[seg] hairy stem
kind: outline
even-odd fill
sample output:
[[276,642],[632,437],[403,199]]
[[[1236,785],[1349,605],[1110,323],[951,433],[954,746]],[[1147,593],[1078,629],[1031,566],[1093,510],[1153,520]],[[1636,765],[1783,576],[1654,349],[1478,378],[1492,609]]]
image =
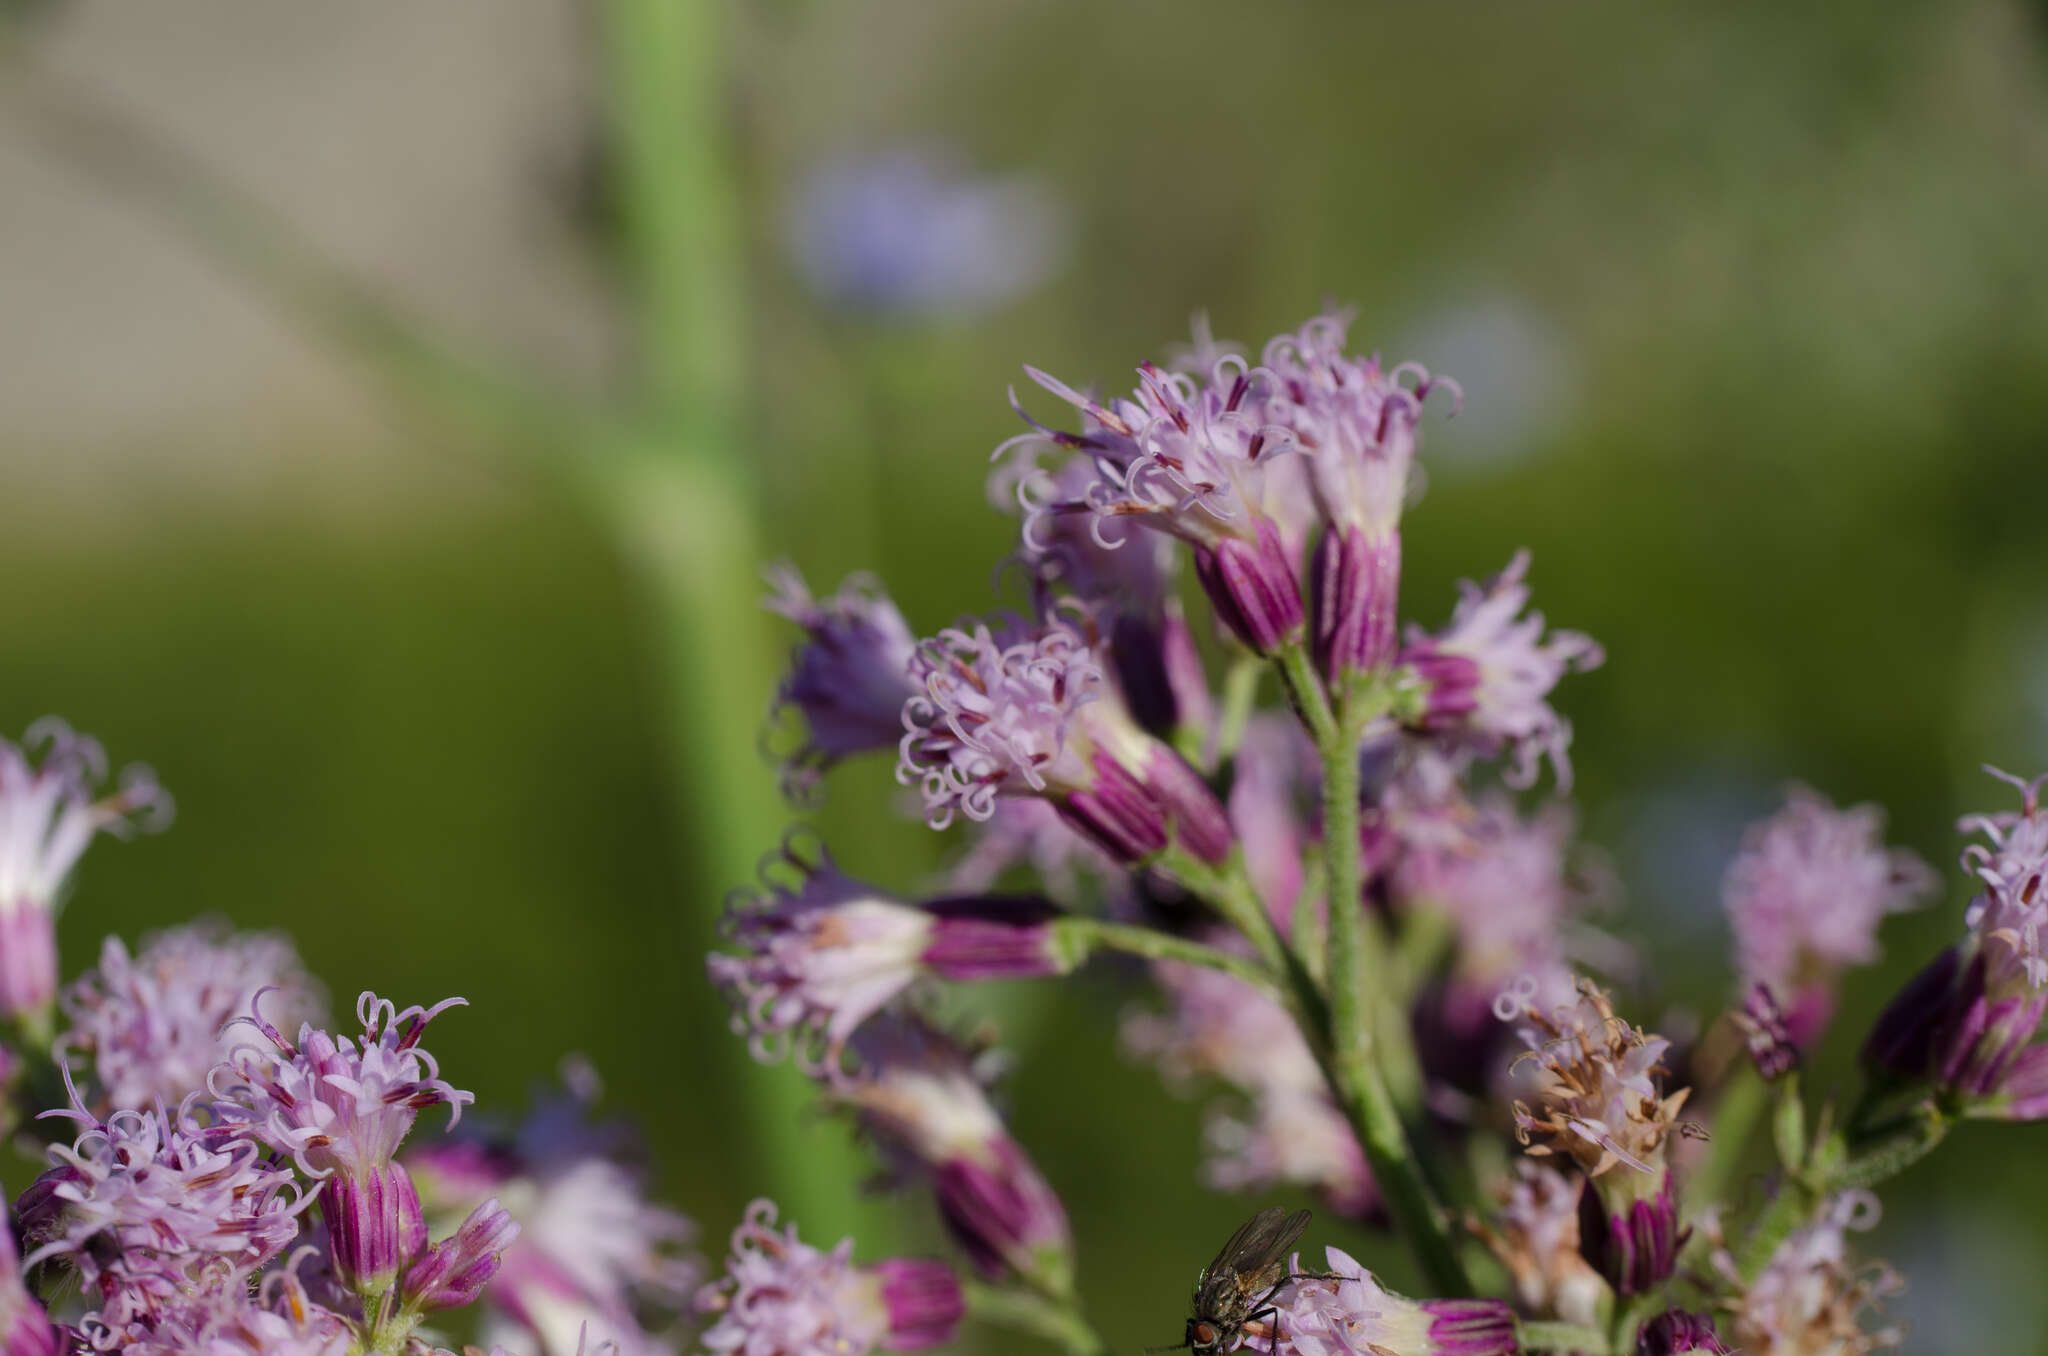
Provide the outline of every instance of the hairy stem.
[[1054,924],[1063,945],[1077,964],[1094,950],[1105,949],[1156,960],[1173,960],[1226,972],[1272,998],[1285,1001],[1271,972],[1256,962],[1212,946],[1150,928],[1085,917],[1067,917]]

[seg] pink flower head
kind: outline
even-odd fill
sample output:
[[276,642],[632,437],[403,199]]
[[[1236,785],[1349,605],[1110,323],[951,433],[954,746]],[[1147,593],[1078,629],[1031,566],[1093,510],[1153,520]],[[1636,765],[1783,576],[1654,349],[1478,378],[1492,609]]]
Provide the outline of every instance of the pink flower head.
[[[1846,1234],[1873,1228],[1879,1213],[1877,1199],[1867,1191],[1851,1190],[1834,1197],[1812,1223],[1788,1236],[1755,1280],[1735,1300],[1729,1327],[1733,1349],[1773,1356],[1779,1353],[1826,1352],[1833,1356],[1857,1356],[1900,1345],[1903,1334],[1895,1328],[1871,1329],[1866,1321],[1883,1298],[1903,1288],[1899,1279],[1887,1266],[1858,1266],[1851,1257]],[[1732,1257],[1723,1251],[1714,1257],[1716,1267],[1732,1282],[1739,1276]]]
[[650,1199],[646,1172],[627,1126],[590,1121],[590,1106],[598,1094],[594,1074],[580,1064],[570,1072],[568,1094],[544,1098],[509,1140],[468,1136],[409,1149],[405,1155],[433,1220],[450,1222],[494,1208],[519,1226],[482,1295],[487,1335],[511,1348],[569,1355],[581,1341],[612,1344],[624,1356],[670,1350],[657,1330],[672,1327],[701,1279],[700,1262],[683,1250],[695,1233],[686,1217]]
[[357,1003],[360,1038],[338,1037],[303,1023],[295,1042],[260,1015],[260,998],[234,1025],[249,1028],[255,1036],[238,1039],[208,1079],[214,1095],[248,1110],[254,1134],[293,1158],[308,1175],[324,1177],[338,1172],[358,1176],[391,1163],[422,1109],[437,1105],[449,1106],[451,1126],[474,1097],[440,1078],[436,1059],[418,1044],[433,1018],[467,1000],[451,997],[429,1008],[403,1009],[364,990]]
[[1498,1209],[1479,1236],[1510,1275],[1522,1311],[1587,1325],[1594,1324],[1609,1288],[1581,1253],[1580,1217],[1581,1182],[1548,1165],[1525,1158],[1515,1162],[1515,1177],[1502,1187]]
[[[1124,1019],[1121,1038],[1128,1052],[1156,1061],[1171,1086],[1183,1089],[1211,1076],[1225,1081],[1242,1094],[1243,1112],[1218,1107],[1210,1115],[1205,1136],[1204,1179],[1223,1190],[1255,1190],[1282,1183],[1313,1186],[1337,1209],[1353,1215],[1367,1212],[1376,1198],[1360,1147],[1342,1114],[1331,1101],[1318,1064],[1293,1021],[1277,1003],[1227,973],[1164,960],[1151,968],[1169,1002],[1165,1012],[1134,1012]],[[1232,939],[1218,937],[1215,944],[1231,947]]]
[[2044,923],[2048,923],[2048,817],[2040,807],[2040,791],[2048,776],[2026,783],[2008,773],[1986,768],[1992,775],[2017,787],[2023,793],[2021,810],[1966,816],[1958,824],[1959,831],[1981,833],[1987,841],[1967,847],[1962,856],[1963,865],[1980,883],[1980,892],[1972,902],[1966,918],[1988,963],[1987,986],[1995,998],[2048,991],[2048,946],[2044,946]]
[[1031,627],[1013,619],[999,633],[984,623],[949,629],[922,643],[910,670],[924,691],[905,704],[897,779],[920,787],[931,827],[945,829],[957,814],[986,822],[1000,796],[1036,796],[1049,800],[1068,820],[1125,863],[1145,861],[1175,842],[1205,861],[1219,864],[1229,853],[1229,825],[1213,793],[1173,750],[1142,730],[1117,698],[1091,645],[1075,626],[1059,621]]
[[1546,639],[1541,613],[1523,614],[1530,597],[1525,579],[1530,557],[1524,550],[1486,587],[1466,583],[1448,626],[1435,636],[1412,627],[1399,661],[1410,668],[1422,691],[1421,705],[1410,723],[1454,747],[1491,758],[1507,750],[1513,757],[1505,779],[1514,787],[1532,786],[1545,756],[1553,762],[1561,789],[1568,788],[1570,725],[1545,700],[1565,672],[1591,670],[1604,660],[1600,647],[1588,637],[1573,631],[1552,631]]
[[195,1285],[181,1287],[167,1296],[162,1306],[144,1317],[93,1314],[80,1327],[92,1350],[121,1352],[128,1356],[342,1356],[357,1349],[353,1325],[311,1300],[296,1274],[296,1263],[313,1250],[303,1249],[293,1264],[268,1273],[252,1293],[249,1278],[239,1273],[211,1273]]
[[776,706],[800,712],[808,727],[808,739],[785,762],[784,783],[795,790],[807,789],[834,763],[847,756],[890,748],[900,737],[902,704],[916,692],[907,670],[916,642],[900,611],[870,576],[853,575],[830,598],[814,599],[795,567],[781,564],[768,573],[775,592],[765,604],[799,626],[806,636],[792,654],[789,672],[777,692]]
[[205,1085],[208,1072],[226,1056],[230,1042],[223,1030],[235,1016],[248,1011],[258,991],[270,989],[274,1019],[286,1026],[320,1018],[326,1004],[318,983],[305,973],[289,940],[277,934],[233,934],[218,922],[202,922],[145,937],[140,954],[132,957],[118,937],[105,939],[99,965],[68,986],[59,1002],[72,1027],[62,1038],[62,1051],[83,1060],[112,1107],[142,1108],[160,1101],[172,1104]]
[[195,1093],[175,1109],[119,1110],[102,1121],[81,1108],[74,1088],[72,1110],[44,1114],[73,1118],[82,1128],[73,1143],[52,1145],[47,1152],[51,1166],[15,1203],[29,1250],[25,1265],[54,1261],[75,1272],[91,1300],[144,1306],[209,1265],[225,1265],[245,1274],[282,1253],[299,1234],[301,1213],[310,1201],[285,1162],[265,1152],[230,1108],[206,1107]]
[[995,897],[904,902],[839,872],[823,854],[809,861],[793,845],[769,863],[767,888],[757,894],[737,893],[729,904],[723,928],[739,954],[713,952],[707,959],[708,974],[732,1001],[734,1032],[747,1035],[756,1058],[777,1061],[794,1045],[799,1063],[812,1072],[835,1069],[848,1040],[860,1025],[922,976],[962,980],[1050,975],[1072,968],[1050,924],[1050,912],[1041,901]]
[[[100,832],[123,833],[134,826],[157,829],[168,822],[172,804],[146,767],[133,766],[122,773],[119,791],[96,799],[93,788],[106,777],[106,758],[97,741],[76,734],[54,717],[32,725],[19,746],[0,738],[0,1017],[42,1011],[56,995],[58,974],[53,921],[71,871],[93,837]],[[40,765],[31,756],[39,745],[43,747]]]
[[1270,395],[1264,410],[1267,420],[1286,428],[1312,469],[1315,500],[1323,522],[1340,529],[1356,529],[1375,539],[1394,533],[1410,493],[1409,481],[1423,403],[1434,388],[1447,388],[1459,404],[1463,395],[1454,381],[1432,377],[1419,364],[1405,363],[1385,372],[1377,357],[1359,358],[1344,353],[1347,331],[1355,313],[1332,311],[1311,319],[1298,331],[1269,341],[1262,358]]
[[1094,475],[1069,475],[1064,497],[1040,497],[1028,503],[1027,539],[1047,540],[1051,532],[1033,524],[1068,516],[1088,516],[1096,544],[1113,550],[1124,538],[1107,525],[1119,517],[1179,538],[1194,546],[1197,573],[1224,623],[1250,648],[1265,654],[1300,634],[1303,617],[1298,575],[1299,545],[1290,546],[1279,506],[1269,501],[1268,469],[1293,447],[1285,429],[1267,425],[1260,414],[1266,375],[1235,355],[1220,354],[1204,377],[1141,364],[1139,389],[1131,397],[1101,404],[1032,367],[1026,369],[1035,382],[1083,412],[1082,433],[1057,432],[1026,418],[1034,429],[997,450],[1053,446],[1086,452]]
[[1877,959],[1876,931],[1883,916],[1921,904],[1938,887],[1935,875],[1914,853],[1882,845],[1883,812],[1871,804],[1840,811],[1814,792],[1795,785],[1788,793],[1786,807],[1771,819],[1750,827],[1723,883],[1722,897],[1735,931],[1740,982],[1746,986],[1762,982],[1789,1005],[1795,1044],[1810,1045],[1831,1004],[1835,977],[1842,968]]
[[1514,1106],[1518,1137],[1533,1155],[1561,1154],[1572,1159],[1588,1177],[1599,1179],[1620,1165],[1645,1178],[1662,1179],[1663,1146],[1690,1091],[1686,1088],[1666,1097],[1659,1089],[1660,1061],[1670,1043],[1618,1019],[1606,994],[1584,981],[1575,1001],[1544,1010],[1503,995],[1499,1014],[1511,1021],[1528,1051],[1515,1062],[1522,1097]]
[[[1275,1317],[1246,1326],[1245,1348],[1269,1356],[1510,1356],[1517,1350],[1515,1317],[1507,1304],[1496,1300],[1411,1300],[1387,1290],[1359,1262],[1338,1248],[1326,1248],[1328,1276],[1298,1275],[1275,1296]],[[1290,1266],[1298,1274],[1302,1269],[1298,1256]]]
[[984,1274],[995,1277],[1010,1273],[1063,1283],[1070,1273],[1072,1241],[1062,1202],[1019,1144],[1011,1137],[987,1096],[970,1053],[935,1027],[917,1019],[884,1019],[865,1027],[855,1042],[862,1063],[858,1074],[835,1091],[838,1098],[854,1108],[864,1126],[899,1165],[931,1177],[941,1213],[950,1231]]
[[871,1349],[918,1350],[950,1340],[965,1310],[959,1283],[942,1264],[899,1259],[864,1268],[853,1265],[851,1238],[825,1253],[800,1241],[793,1224],[777,1232],[773,1202],[753,1201],[733,1237],[726,1275],[705,1286],[697,1296],[697,1309],[717,1317],[700,1341],[708,1352],[741,1356],[862,1356]]

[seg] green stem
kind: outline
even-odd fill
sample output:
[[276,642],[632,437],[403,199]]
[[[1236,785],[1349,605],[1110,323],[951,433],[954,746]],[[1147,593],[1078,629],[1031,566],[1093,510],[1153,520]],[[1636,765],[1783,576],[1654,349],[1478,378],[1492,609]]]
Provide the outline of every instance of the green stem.
[[998,1287],[976,1280],[968,1280],[965,1290],[969,1315],[981,1321],[1034,1335],[1058,1345],[1072,1356],[1098,1356],[1107,1350],[1107,1345],[1074,1304],[1052,1299],[1031,1290]]
[[1242,655],[1234,660],[1225,675],[1220,713],[1213,746],[1198,763],[1207,772],[1213,772],[1237,753],[1247,726],[1264,666],[1256,656]]
[[1801,1181],[1788,1179],[1752,1224],[1738,1256],[1738,1274],[1745,1287],[1755,1280],[1787,1237],[1809,1219],[1817,1202],[1815,1193]]
[[1096,949],[1107,949],[1156,960],[1173,960],[1226,972],[1275,999],[1281,998],[1271,973],[1258,963],[1211,946],[1146,927],[1116,923],[1088,917],[1061,918],[1055,925],[1061,944],[1076,965]]
[[1320,749],[1325,748],[1337,733],[1336,719],[1326,691],[1305,647],[1297,644],[1280,652],[1274,658],[1291,702]]
[[1685,1192],[1689,1204],[1694,1210],[1722,1199],[1729,1181],[1742,1160],[1744,1149],[1766,1102],[1766,1084],[1753,1068],[1745,1063],[1737,1068],[1725,1086],[1712,1125],[1712,1137],[1704,1160],[1687,1181]]
[[1518,1324],[1518,1349],[1525,1352],[1547,1351],[1565,1353],[1581,1353],[1585,1356],[1609,1356],[1611,1348],[1607,1338],[1596,1329],[1569,1323],[1520,1320]]

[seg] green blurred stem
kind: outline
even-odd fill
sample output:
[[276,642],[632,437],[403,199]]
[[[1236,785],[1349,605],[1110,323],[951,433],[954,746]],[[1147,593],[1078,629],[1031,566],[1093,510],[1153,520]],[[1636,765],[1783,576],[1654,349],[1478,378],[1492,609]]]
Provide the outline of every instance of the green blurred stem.
[[[669,752],[686,815],[696,883],[720,882],[686,914],[681,963],[695,965],[714,937],[716,906],[724,887],[744,882],[789,818],[756,746],[756,732],[773,684],[770,633],[758,603],[761,564],[754,485],[737,442],[744,392],[743,284],[748,272],[737,187],[727,156],[725,6],[717,0],[607,0],[602,21],[623,256],[637,323],[638,399],[646,431],[617,457],[603,487],[612,522],[646,590],[666,676]],[[760,1170],[818,1235],[829,1238],[876,1221],[856,1213],[852,1191],[867,1169],[851,1142],[807,1128],[808,1082],[779,1071],[747,1079],[744,1112]]]
[[1084,917],[1061,918],[1054,926],[1076,965],[1094,950],[1105,949],[1156,960],[1172,960],[1225,972],[1277,1000],[1282,998],[1269,971],[1261,965],[1230,952],[1149,928]]
[[1737,1067],[1722,1092],[1721,1103],[1714,1117],[1711,1139],[1705,1159],[1691,1175],[1684,1191],[1694,1211],[1722,1199],[1732,1176],[1742,1161],[1743,1152],[1767,1100],[1767,1084],[1747,1062]]
[[968,1314],[976,1320],[1028,1333],[1058,1345],[1072,1356],[1100,1356],[1107,1348],[1105,1342],[1074,1305],[1021,1288],[997,1287],[974,1279],[965,1284]]
[[1520,1320],[1517,1325],[1518,1349],[1525,1352],[1581,1353],[1585,1356],[1609,1356],[1611,1349],[1607,1340],[1597,1329],[1569,1323]]

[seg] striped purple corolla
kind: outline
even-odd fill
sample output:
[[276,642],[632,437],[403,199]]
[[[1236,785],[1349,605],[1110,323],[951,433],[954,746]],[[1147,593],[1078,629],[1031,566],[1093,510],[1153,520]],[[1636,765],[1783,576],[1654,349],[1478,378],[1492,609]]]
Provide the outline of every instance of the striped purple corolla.
[[102,797],[94,790],[107,776],[106,758],[98,742],[75,733],[61,721],[50,717],[31,726],[20,745],[0,738],[0,1017],[46,1018],[60,984],[54,922],[70,874],[89,843],[99,832],[122,834],[136,827],[156,829],[168,822],[172,804],[146,767],[132,766],[121,774],[118,789]]
[[1141,728],[1106,679],[1100,656],[1078,625],[1063,620],[1034,625],[1012,617],[996,628],[980,621],[949,629],[922,643],[911,670],[922,691],[904,705],[897,779],[920,788],[930,826],[944,829],[958,816],[986,822],[1000,797],[1028,796],[1046,799],[1072,824],[1122,863],[1148,863],[1172,845],[1213,866],[1227,859],[1231,844],[1229,822],[1214,792],[1173,749]]
[[898,1166],[931,1180],[942,1219],[979,1271],[992,1278],[1015,1274],[1058,1292],[1072,1277],[1072,1240],[1067,1216],[1059,1197],[1008,1130],[990,1102],[971,1052],[929,1023],[913,1017],[886,1016],[864,1027],[854,1044],[861,1064],[856,1075],[833,1090]]
[[1644,1322],[1638,1329],[1634,1356],[1683,1356],[1687,1353],[1706,1353],[1710,1356],[1728,1356],[1729,1348],[1721,1341],[1712,1317],[1672,1308]]
[[848,1040],[860,1025],[922,976],[959,981],[1046,976],[1068,972],[1075,960],[1059,942],[1050,905],[1036,898],[991,896],[951,897],[908,903],[842,873],[822,854],[809,861],[792,846],[770,865],[763,890],[734,894],[723,919],[723,933],[737,951],[710,953],[706,970],[732,1003],[734,1031],[747,1035],[754,1056],[771,1063],[790,1053],[811,1073],[836,1069]]
[[850,1237],[827,1253],[800,1241],[793,1223],[778,1231],[774,1203],[764,1199],[751,1203],[733,1237],[725,1274],[699,1290],[695,1307],[714,1319],[699,1341],[708,1352],[738,1356],[862,1356],[873,1349],[911,1352],[950,1342],[966,1310],[959,1278],[942,1262],[895,1258],[866,1266],[854,1265]]

